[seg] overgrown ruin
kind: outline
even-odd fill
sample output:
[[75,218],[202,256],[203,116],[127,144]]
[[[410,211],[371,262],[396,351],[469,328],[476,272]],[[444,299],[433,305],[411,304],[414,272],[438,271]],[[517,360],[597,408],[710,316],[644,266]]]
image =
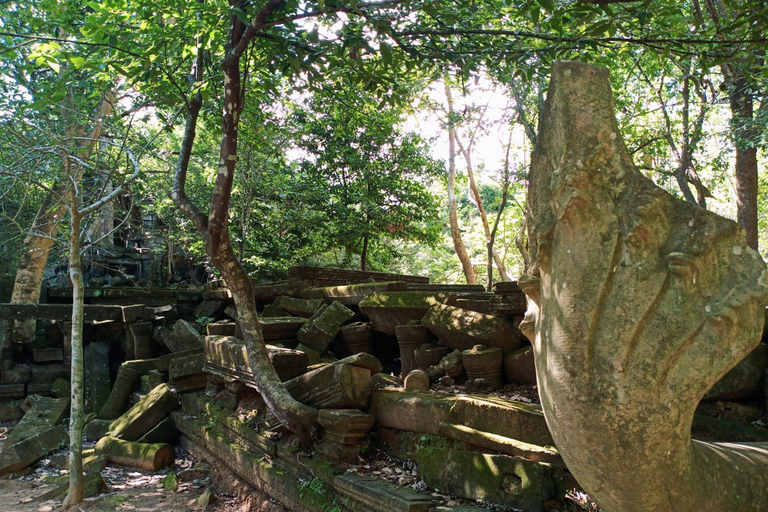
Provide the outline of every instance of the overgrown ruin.
[[[293,267],[288,281],[252,283],[269,358],[293,399],[320,410],[311,446],[302,446],[268,409],[258,393],[230,291],[223,280],[188,289],[93,286],[86,293],[87,438],[98,442],[84,465],[96,474],[108,462],[153,470],[172,464],[175,442],[223,466],[293,510],[468,512],[484,506],[529,512],[563,509],[570,491],[584,487],[606,512],[673,510],[758,510],[766,506],[766,445],[691,442],[691,427],[705,439],[768,441],[768,430],[747,426],[765,413],[766,344],[759,344],[765,299],[764,263],[743,245],[736,225],[675,200],[634,172],[616,127],[605,72],[575,62],[557,65],[541,129],[542,145],[536,157],[531,189],[534,272],[519,283],[497,283],[492,294],[480,286],[433,284],[423,277],[309,267]],[[68,410],[68,287],[48,290],[48,305],[0,305],[0,320],[39,318],[47,335],[33,343],[17,344],[0,373],[0,422],[22,420],[0,446],[0,473],[18,475],[68,438],[61,423]],[[740,411],[739,424],[717,420],[731,411]],[[693,416],[697,404],[716,382],[698,410],[711,416]],[[381,471],[375,461],[383,457],[394,465]]]

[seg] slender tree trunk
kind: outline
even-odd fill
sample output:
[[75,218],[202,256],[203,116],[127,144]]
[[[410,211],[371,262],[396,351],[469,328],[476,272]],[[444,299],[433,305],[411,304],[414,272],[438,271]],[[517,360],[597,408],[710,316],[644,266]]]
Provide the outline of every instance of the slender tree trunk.
[[488,282],[487,290],[490,292],[493,291],[493,281],[492,277],[493,257],[495,253],[494,246],[499,224],[507,204],[511,178],[510,169],[510,157],[512,133],[510,132],[505,154],[504,172],[503,179],[502,200],[495,218],[493,227],[490,231],[487,243],[487,252]]
[[240,59],[250,41],[275,9],[280,6],[282,0],[269,0],[250,25],[243,24],[233,13],[230,17],[230,32],[227,37],[225,58],[222,65],[224,73],[224,109],[222,115],[222,134],[218,171],[210,204],[210,211],[207,217],[187,198],[185,187],[187,169],[195,136],[197,119],[202,103],[202,96],[198,92],[190,103],[185,134],[179,158],[171,198],[203,235],[206,251],[212,263],[226,280],[234,299],[249,361],[253,370],[257,388],[268,407],[286,427],[298,435],[303,441],[308,441],[316,423],[317,411],[293,399],[284,387],[268,357],[266,347],[259,323],[251,281],[235,254],[229,236],[229,208],[237,157],[239,117],[242,111],[244,98],[241,80]]
[[[490,248],[491,259],[495,262],[501,281],[510,281],[506,268],[502,260],[498,254],[493,248],[493,244],[491,241],[491,230],[485,208],[475,180],[471,156],[469,148],[463,148],[459,142],[460,150],[464,157],[467,165],[467,170],[470,188],[472,194],[479,212],[486,239],[486,246]],[[489,265],[489,287],[491,286],[492,276],[492,267]],[[458,138],[455,139],[458,143]]]
[[80,241],[80,230],[81,216],[78,210],[79,204],[76,189],[73,185],[70,195],[70,218],[71,224],[69,238],[69,275],[73,285],[73,297],[71,331],[71,382],[70,427],[69,491],[63,505],[65,509],[72,509],[83,500],[83,484],[82,441],[84,422],[84,375],[83,342],[84,292]]
[[[756,250],[758,246],[757,193],[757,180],[758,170],[756,146],[757,134],[753,124],[754,118],[754,105],[748,77],[756,71],[742,62],[734,61],[721,64],[721,69],[727,89],[732,116],[732,126],[731,131],[735,149],[735,168],[734,172],[737,208],[737,222],[746,232],[747,245]],[[710,0],[706,2],[706,7],[712,21],[717,29],[718,36],[722,36],[721,31],[721,21],[729,22],[739,15],[729,8],[720,0]]]
[[748,246],[754,249],[758,249],[758,223],[757,210],[758,172],[757,151],[755,145],[757,134],[753,126],[754,107],[747,80],[729,65],[724,63],[723,69],[729,89],[729,99],[732,116],[735,150],[735,177],[737,209],[737,221],[745,229]]
[[366,266],[369,241],[369,233],[365,233],[363,240],[363,245],[361,253],[361,270],[364,271],[366,270]]
[[462,239],[458,219],[455,189],[456,165],[455,166],[456,144],[456,136],[455,127],[453,123],[453,101],[449,81],[445,79],[445,90],[448,107],[449,160],[448,193],[450,230],[456,253],[461,263],[467,284],[477,284],[477,278],[476,273]]

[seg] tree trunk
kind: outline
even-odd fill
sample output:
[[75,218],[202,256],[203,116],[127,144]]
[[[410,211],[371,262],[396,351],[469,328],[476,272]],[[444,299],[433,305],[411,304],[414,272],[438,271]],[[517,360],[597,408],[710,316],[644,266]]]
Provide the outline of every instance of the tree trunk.
[[729,88],[729,99],[732,116],[732,126],[735,149],[735,181],[737,209],[737,222],[746,230],[747,242],[748,246],[754,249],[758,249],[758,225],[757,208],[758,174],[757,151],[755,145],[757,134],[753,126],[753,100],[749,90],[748,82],[732,65],[724,64],[722,68]]
[[207,217],[188,199],[185,189],[186,175],[195,137],[197,119],[202,103],[202,96],[198,92],[190,103],[184,139],[180,153],[171,198],[203,235],[206,251],[212,262],[226,280],[234,299],[249,361],[253,369],[256,386],[269,408],[286,427],[295,433],[304,441],[308,441],[316,423],[317,411],[293,399],[284,387],[268,357],[266,347],[257,317],[257,311],[251,281],[235,254],[229,236],[229,209],[237,157],[239,117],[242,111],[244,98],[241,80],[240,59],[250,41],[272,12],[281,4],[281,0],[269,0],[250,25],[244,25],[233,13],[230,17],[230,32],[227,37],[226,52],[222,67],[224,72],[224,109],[222,115],[222,134],[218,171],[210,204],[210,211]]
[[369,233],[365,233],[363,240],[363,245],[361,253],[361,270],[364,271],[366,270],[366,265],[368,249],[369,241]]
[[63,505],[64,509],[72,509],[83,500],[83,485],[82,442],[84,422],[84,381],[83,338],[84,290],[80,241],[80,228],[81,216],[78,210],[79,204],[78,198],[74,186],[70,193],[70,215],[71,225],[69,237],[69,275],[73,285],[73,297],[71,331],[71,382],[70,427],[69,491]]
[[[47,263],[48,256],[55,239],[59,224],[65,212],[65,207],[61,200],[63,193],[62,187],[56,184],[46,195],[42,204],[24,241],[24,246],[17,270],[11,299],[12,303],[39,303],[44,270]],[[35,319],[8,323],[14,328],[13,336],[17,341],[30,342],[34,340],[35,334]],[[10,336],[6,336],[6,343],[10,345],[12,341]]]
[[450,230],[456,253],[461,263],[467,284],[477,284],[477,278],[476,273],[462,239],[458,219],[455,189],[456,165],[455,167],[456,144],[456,134],[453,122],[453,101],[450,89],[449,81],[445,79],[445,90],[448,107],[449,160],[448,193]]
[[[495,249],[493,249],[492,235],[488,220],[487,214],[474,178],[474,173],[469,148],[465,149],[461,147],[461,151],[464,156],[467,167],[470,189],[473,196],[480,215],[486,239],[486,246],[490,252],[490,257],[495,263],[501,281],[510,281],[505,265]],[[492,284],[492,268],[489,264],[489,290]]]

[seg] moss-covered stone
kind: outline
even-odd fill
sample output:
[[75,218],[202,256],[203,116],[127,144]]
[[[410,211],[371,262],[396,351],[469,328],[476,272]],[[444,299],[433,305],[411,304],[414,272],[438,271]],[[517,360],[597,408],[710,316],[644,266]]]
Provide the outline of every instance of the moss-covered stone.
[[405,325],[413,321],[418,321],[431,307],[441,304],[446,304],[452,299],[452,295],[445,293],[410,291],[404,292],[376,292],[363,299],[359,304],[360,310],[370,318],[373,329],[377,331],[396,336],[396,326]]
[[160,384],[125,413],[110,424],[110,431],[113,436],[130,441],[135,441],[148,432],[164,419],[178,404],[178,400],[167,384]]
[[69,415],[70,398],[53,398],[38,396],[33,397],[28,397],[26,401],[30,406],[22,419],[8,436],[6,443],[12,444],[45,431],[56,425],[61,424],[62,420]]
[[343,323],[344,323],[354,316],[354,312],[349,309],[336,300],[329,306],[325,306],[318,310],[298,332],[297,336],[300,341],[320,354],[324,354],[327,350],[331,342],[338,333]]
[[432,488],[438,489],[442,492],[470,499],[500,504],[531,512],[540,512],[544,510],[544,502],[554,497],[555,488],[549,467],[542,464],[502,455],[493,455],[475,452],[429,447],[418,449],[414,456],[419,466],[420,477]]
[[141,443],[122,440],[112,436],[104,436],[97,444],[95,449],[96,455],[106,455],[110,462],[120,465],[135,467],[155,471],[173,464],[175,457],[173,446],[163,443]]
[[421,323],[440,339],[441,344],[454,349],[465,350],[479,344],[489,347],[498,347],[510,352],[521,346],[522,340],[510,323],[504,318],[446,305],[438,305],[431,308],[421,319]]

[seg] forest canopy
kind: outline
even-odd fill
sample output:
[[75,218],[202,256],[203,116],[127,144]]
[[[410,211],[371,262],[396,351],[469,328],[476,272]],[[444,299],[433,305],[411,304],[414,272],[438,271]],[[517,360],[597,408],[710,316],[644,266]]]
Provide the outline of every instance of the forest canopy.
[[[425,274],[440,282],[466,282],[451,233],[451,209],[471,266],[487,282],[488,241],[497,219],[492,249],[498,260],[492,281],[520,273],[527,157],[535,143],[537,116],[552,61],[577,58],[611,70],[621,126],[637,165],[653,180],[681,198],[739,220],[752,246],[765,245],[766,182],[762,171],[766,138],[766,7],[750,2],[595,2],[538,0],[458,1],[278,1],[212,2],[146,1],[66,2],[38,0],[2,4],[0,97],[0,236],[1,272],[15,273],[23,243],[43,202],[79,161],[82,169],[74,174],[86,196],[98,197],[134,172],[128,156],[135,157],[142,172],[108,209],[85,219],[83,230],[88,248],[115,242],[113,236],[97,239],[114,228],[125,231],[150,219],[156,228],[150,250],[167,259],[169,280],[179,255],[214,272],[194,220],[175,207],[168,194],[181,159],[186,158],[185,193],[204,215],[226,212],[226,223],[237,257],[253,277],[280,278],[291,265],[310,264]],[[222,159],[232,173],[226,204],[216,194]],[[199,100],[195,137],[185,156],[185,123]],[[221,134],[235,128],[238,143],[226,149]],[[102,125],[87,155],[84,145],[97,124]],[[232,69],[237,70],[239,92],[231,96]],[[233,120],[221,119],[234,102]],[[62,212],[55,222],[69,222]]]

